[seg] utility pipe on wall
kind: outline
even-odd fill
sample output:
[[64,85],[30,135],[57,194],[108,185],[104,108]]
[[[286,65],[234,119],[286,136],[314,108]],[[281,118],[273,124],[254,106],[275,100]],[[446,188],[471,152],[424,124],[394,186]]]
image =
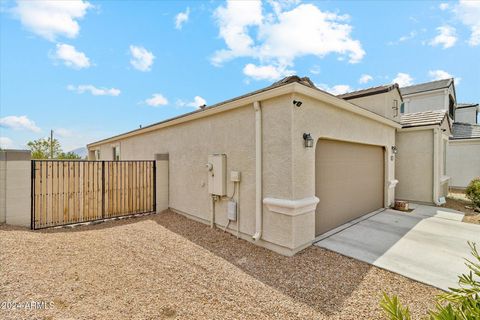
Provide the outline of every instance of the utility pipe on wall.
[[253,240],[257,241],[261,238],[262,234],[263,205],[262,196],[262,113],[261,106],[259,101],[255,101],[253,105],[255,112],[255,147],[256,169],[255,173],[256,177],[256,217],[255,221],[256,221],[255,233],[253,236]]

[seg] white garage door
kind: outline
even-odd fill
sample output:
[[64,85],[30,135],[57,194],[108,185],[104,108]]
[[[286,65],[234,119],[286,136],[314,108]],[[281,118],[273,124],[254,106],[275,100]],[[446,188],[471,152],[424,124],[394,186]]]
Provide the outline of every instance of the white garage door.
[[384,151],[383,147],[330,140],[321,140],[317,142],[316,153],[316,195],[320,200],[316,210],[316,236],[321,234],[354,219],[383,207],[384,203]]

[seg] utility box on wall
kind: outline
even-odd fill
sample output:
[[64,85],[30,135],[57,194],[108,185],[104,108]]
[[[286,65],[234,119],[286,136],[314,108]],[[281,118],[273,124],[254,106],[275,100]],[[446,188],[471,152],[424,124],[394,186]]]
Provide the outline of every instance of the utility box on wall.
[[207,167],[209,171],[208,174],[208,190],[210,194],[221,196],[226,196],[226,154],[213,154],[208,156],[208,162]]

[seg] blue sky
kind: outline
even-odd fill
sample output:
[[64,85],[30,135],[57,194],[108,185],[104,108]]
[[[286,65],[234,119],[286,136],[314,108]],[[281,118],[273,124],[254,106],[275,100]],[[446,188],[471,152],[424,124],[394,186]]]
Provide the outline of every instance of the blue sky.
[[203,103],[213,104],[268,85],[289,74],[308,76],[320,87],[334,94],[397,81],[403,86],[451,76],[456,78],[458,102],[480,102],[480,2],[383,1],[243,1],[239,2],[195,1],[112,1],[28,2],[2,1],[0,11],[0,141],[3,147],[24,148],[27,141],[47,136],[52,128],[67,151],[97,140],[191,111]]

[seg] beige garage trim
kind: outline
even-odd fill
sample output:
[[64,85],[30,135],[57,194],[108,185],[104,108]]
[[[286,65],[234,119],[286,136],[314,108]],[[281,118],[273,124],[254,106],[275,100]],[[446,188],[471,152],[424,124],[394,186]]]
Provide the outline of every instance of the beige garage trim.
[[384,147],[331,140],[320,139],[317,143],[316,150],[316,196],[321,200],[316,208],[315,231],[316,236],[324,233],[349,221],[376,210],[384,206]]

